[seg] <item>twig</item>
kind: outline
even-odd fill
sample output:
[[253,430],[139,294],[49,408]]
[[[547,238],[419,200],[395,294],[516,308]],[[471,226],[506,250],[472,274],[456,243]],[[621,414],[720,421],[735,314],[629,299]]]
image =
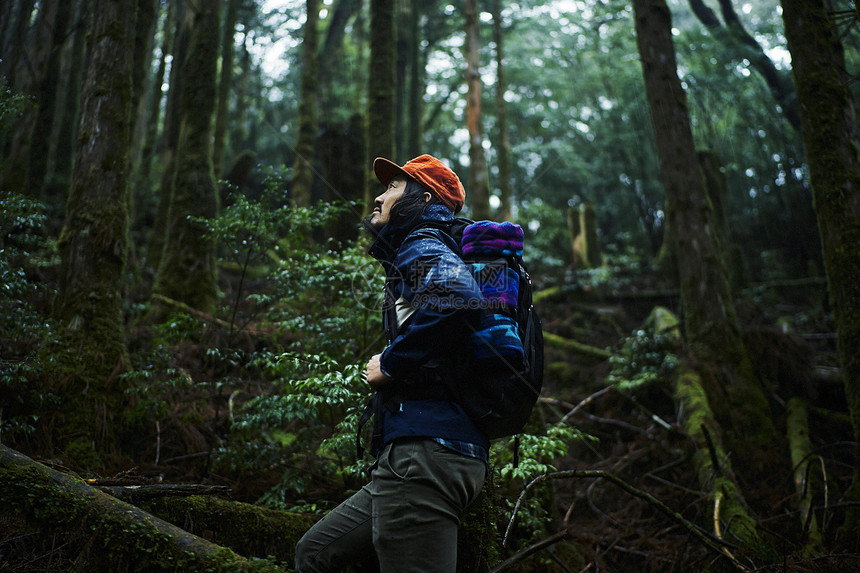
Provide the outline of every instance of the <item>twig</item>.
[[696,525],[685,518],[652,495],[633,486],[611,473],[598,470],[567,470],[542,475],[535,478],[524,487],[516,502],[502,542],[503,546],[506,543],[525,494],[534,485],[548,479],[593,478],[603,478],[613,483],[628,493],[645,501],[686,529],[704,545],[721,556],[729,558],[735,566],[742,570],[750,570],[731,555],[722,552],[722,547],[729,546],[724,540],[714,537],[703,531]]
[[592,394],[581,401],[566,414],[561,418],[560,423],[566,423],[567,419],[571,417],[583,407],[587,405],[595,399],[600,396],[609,391],[614,387],[608,386]]
[[521,561],[529,556],[563,540],[568,537],[569,533],[566,529],[562,529],[546,538],[529,546],[513,555],[490,572],[497,573]]

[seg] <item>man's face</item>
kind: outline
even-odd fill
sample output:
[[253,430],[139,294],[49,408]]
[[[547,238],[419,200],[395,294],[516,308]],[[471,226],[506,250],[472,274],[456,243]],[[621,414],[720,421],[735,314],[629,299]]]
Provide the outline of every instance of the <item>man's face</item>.
[[377,231],[381,230],[390,220],[391,210],[394,205],[402,196],[406,186],[406,178],[401,176],[396,176],[390,181],[388,186],[384,192],[375,198],[375,207],[370,217],[369,225]]

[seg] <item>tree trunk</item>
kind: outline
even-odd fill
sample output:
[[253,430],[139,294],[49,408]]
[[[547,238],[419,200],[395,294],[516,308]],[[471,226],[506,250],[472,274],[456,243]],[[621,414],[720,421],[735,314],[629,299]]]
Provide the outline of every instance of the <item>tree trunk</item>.
[[216,75],[219,41],[219,2],[189,3],[187,10],[190,34],[187,55],[182,65],[183,84],[181,91],[179,140],[177,144],[175,173],[170,201],[166,239],[157,274],[153,292],[180,301],[205,312],[213,312],[217,296],[217,268],[213,243],[206,235],[206,225],[192,218],[215,218],[218,212],[218,198],[213,171],[211,136],[216,94]]
[[466,59],[467,63],[466,76],[468,90],[467,97],[466,118],[469,137],[469,153],[470,161],[469,178],[470,182],[469,189],[471,212],[472,218],[478,220],[490,218],[489,190],[488,171],[483,148],[482,120],[481,115],[481,99],[482,85],[480,73],[480,33],[477,0],[466,0],[465,7]]
[[299,109],[299,126],[291,185],[291,195],[294,203],[301,207],[309,207],[312,203],[314,149],[317,129],[317,60],[316,49],[318,32],[319,8],[318,0],[306,0],[306,20],[302,48],[301,85],[301,99]]
[[778,443],[768,403],[752,371],[752,365],[743,343],[714,226],[714,214],[705,190],[696,155],[685,95],[677,75],[675,52],[672,42],[670,13],[664,0],[634,0],[637,38],[666,197],[667,223],[672,231],[679,274],[687,343],[704,370],[711,406],[725,433],[726,445],[743,469],[753,476],[772,471],[771,462],[778,453],[773,446]]
[[44,188],[47,176],[54,120],[59,115],[58,100],[61,65],[61,53],[68,37],[69,23],[74,12],[74,2],[65,0],[60,2],[42,3],[43,9],[53,12],[50,17],[52,31],[50,37],[49,55],[39,85],[37,98],[39,105],[31,135],[29,167],[27,181],[27,186],[45,199]]
[[[52,51],[53,24],[60,0],[51,0],[41,3],[29,38],[19,46],[23,56],[16,67],[14,90],[22,94],[33,96],[37,105],[41,104],[42,88],[51,59]],[[4,159],[4,168],[0,182],[0,188],[28,195],[36,198],[40,197],[41,189],[28,186],[29,167],[32,154],[33,133],[40,111],[39,107],[26,107],[17,122],[8,153]]]
[[187,28],[186,9],[186,0],[168,0],[167,28],[174,31],[172,43],[168,43],[169,32],[165,33],[165,47],[169,48],[169,52],[172,57],[172,62],[168,79],[169,87],[165,105],[164,122],[158,148],[157,154],[163,167],[159,186],[158,201],[153,228],[148,247],[148,257],[150,265],[157,269],[160,265],[168,229],[173,189],[173,183],[176,171],[176,153],[179,137],[180,115],[179,111],[183,85],[183,78],[181,62],[185,61],[188,49],[188,37],[190,32]]
[[152,175],[153,158],[155,154],[158,137],[158,128],[162,118],[163,87],[168,55],[170,53],[174,29],[172,15],[174,11],[169,2],[166,9],[159,9],[160,31],[161,42],[159,63],[153,80],[148,102],[149,109],[146,114],[147,120],[142,133],[140,164],[134,184],[136,188],[135,193],[138,199],[137,204],[137,212],[133,213],[132,228],[136,228],[138,223],[145,222],[148,228],[154,225],[157,200],[154,196],[155,187]]
[[[376,157],[393,158],[395,135],[395,88],[396,84],[395,67],[395,45],[394,0],[371,0],[370,45],[368,111],[366,123],[368,132],[368,156],[371,161]],[[369,190],[379,190],[379,185],[369,165],[369,161],[367,166],[367,187],[365,194],[365,204],[369,205],[376,193]]]
[[240,0],[228,0],[227,9],[224,20],[221,50],[221,66],[218,87],[218,99],[215,123],[213,157],[214,170],[217,177],[221,177],[224,173],[224,154],[226,141],[227,121],[232,83],[234,63],[235,44],[234,39],[237,16]]
[[82,111],[74,178],[68,202],[66,220],[59,242],[62,263],[57,297],[53,313],[58,325],[57,343],[44,345],[52,359],[55,390],[64,397],[63,412],[65,416],[60,425],[67,454],[83,465],[97,463],[96,452],[109,452],[116,446],[110,417],[119,410],[122,393],[115,388],[116,376],[127,367],[122,304],[127,245],[127,221],[128,151],[131,126],[132,79],[131,74],[136,0],[94,0],[89,37],[89,60],[82,99]]
[[[262,571],[274,572],[282,570],[267,562],[256,561],[253,566],[245,558],[222,546],[212,543],[86,484],[81,480],[54,470],[0,444],[0,496],[4,509],[22,516],[42,531],[70,534],[68,553],[77,553],[74,559],[80,570],[103,571]],[[302,531],[308,526],[306,518],[299,518],[294,528],[293,539],[298,540],[295,530]],[[233,515],[222,509],[221,525]],[[260,516],[246,518],[252,523],[260,521]]]
[[409,21],[409,43],[408,66],[409,71],[408,92],[408,118],[405,127],[407,134],[405,144],[405,157],[416,157],[422,154],[422,149],[424,134],[423,111],[424,113],[423,98],[426,89],[425,84],[425,68],[421,50],[422,38],[420,24],[423,4],[414,2],[411,6]]
[[[85,63],[86,33],[86,26],[89,16],[89,0],[77,0],[72,26],[72,44],[63,57],[63,80],[60,88],[61,92],[58,104],[58,117],[55,121],[56,134],[52,137],[53,147],[51,154],[54,160],[47,179],[43,195],[47,206],[63,214],[73,174],[76,143],[80,118],[81,96],[83,71]],[[62,214],[55,219],[61,222]]]
[[3,57],[0,61],[0,76],[5,76],[10,86],[18,88],[16,71],[17,72],[19,60],[25,49],[27,33],[30,28],[31,16],[36,0],[22,0],[14,3],[8,1],[3,9],[6,23],[2,30],[3,34],[2,39]]
[[[856,118],[839,30],[830,18],[828,5],[822,0],[783,0],[782,5],[784,22],[801,113],[803,139],[808,161],[815,208],[823,247],[823,253],[838,340],[838,348],[844,374],[845,392],[854,430],[854,475],[848,498],[855,502],[860,501],[860,257],[860,142],[857,135]],[[848,512],[842,533],[848,545],[855,550],[860,546],[860,509],[853,507]]]
[[494,36],[496,47],[496,66],[497,70],[496,101],[497,133],[498,141],[497,149],[499,174],[498,183],[500,195],[500,204],[496,219],[500,221],[510,221],[512,217],[513,203],[513,195],[510,177],[510,145],[507,122],[507,116],[505,96],[506,86],[504,75],[503,34],[500,0],[493,0],[493,12]]

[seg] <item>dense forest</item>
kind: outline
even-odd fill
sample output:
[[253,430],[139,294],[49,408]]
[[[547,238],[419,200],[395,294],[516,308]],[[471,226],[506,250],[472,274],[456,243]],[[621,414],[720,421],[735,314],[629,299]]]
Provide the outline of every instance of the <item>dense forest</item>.
[[370,166],[378,155],[402,163],[424,152],[442,158],[459,174],[467,190],[465,217],[519,222],[545,336],[544,390],[523,435],[493,441],[490,480],[460,526],[459,571],[860,571],[860,141],[856,109],[860,96],[860,7],[850,0],[410,1],[395,0],[3,0],[0,8],[0,571],[291,571],[296,541],[311,524],[364,483],[371,458],[356,459],[356,426],[371,391],[359,376],[364,363],[384,345],[381,315],[383,277],[360,224],[379,188]]

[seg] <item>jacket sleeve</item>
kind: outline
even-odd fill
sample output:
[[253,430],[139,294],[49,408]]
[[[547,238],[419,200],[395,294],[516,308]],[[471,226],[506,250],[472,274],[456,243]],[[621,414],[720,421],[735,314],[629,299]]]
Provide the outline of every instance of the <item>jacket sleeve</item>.
[[411,235],[403,242],[395,262],[396,271],[403,282],[402,295],[415,309],[407,324],[383,352],[380,361],[383,372],[396,379],[405,380],[415,375],[421,366],[450,355],[467,341],[470,334],[479,328],[482,296],[478,286],[462,259],[451,249],[457,246],[448,244],[440,231],[422,230]]

